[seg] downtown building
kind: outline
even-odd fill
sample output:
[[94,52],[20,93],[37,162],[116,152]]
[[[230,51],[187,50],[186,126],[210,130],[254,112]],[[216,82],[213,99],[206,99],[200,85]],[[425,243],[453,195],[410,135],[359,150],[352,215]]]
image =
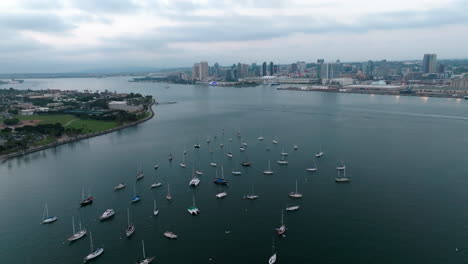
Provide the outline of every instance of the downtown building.
[[423,73],[429,74],[432,73],[437,73],[437,55],[435,54],[424,54],[423,58],[422,69]]
[[203,61],[199,63],[195,63],[193,67],[192,68],[192,78],[193,80],[206,81],[209,76],[209,69],[208,62],[204,61]]

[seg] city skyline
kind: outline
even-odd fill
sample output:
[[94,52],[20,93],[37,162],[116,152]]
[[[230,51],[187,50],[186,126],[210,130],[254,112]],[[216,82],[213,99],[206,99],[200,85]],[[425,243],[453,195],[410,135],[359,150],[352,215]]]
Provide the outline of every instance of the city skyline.
[[314,61],[319,58],[334,62],[338,57],[342,61],[394,60],[420,60],[420,54],[437,52],[439,59],[467,58],[468,37],[462,33],[468,31],[468,18],[465,0],[437,1],[382,1],[372,2],[361,0],[351,2],[339,0],[333,2],[317,1],[224,1],[184,1],[132,0],[104,1],[46,0],[7,0],[0,3],[0,22],[4,40],[0,46],[0,58],[4,63],[0,67],[1,73],[26,72],[69,72],[103,68],[146,67],[164,68],[189,67],[196,61],[216,61],[225,66],[239,61],[252,62],[275,61],[281,64],[297,61]]

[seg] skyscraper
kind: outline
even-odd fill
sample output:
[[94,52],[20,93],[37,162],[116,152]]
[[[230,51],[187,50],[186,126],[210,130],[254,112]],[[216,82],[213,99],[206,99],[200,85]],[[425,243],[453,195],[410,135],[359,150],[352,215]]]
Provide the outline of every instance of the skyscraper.
[[209,75],[208,72],[208,62],[204,61],[203,61],[199,63],[199,80],[206,80]]
[[323,79],[331,79],[340,77],[340,68],[341,64],[337,63],[322,63],[320,69],[320,78]]
[[274,73],[274,66],[273,62],[270,62],[269,69],[269,73],[271,77]]
[[435,54],[424,54],[422,67],[423,73],[436,73],[437,55]]
[[262,67],[262,76],[266,76],[267,74],[267,63],[265,62],[263,62]]
[[199,63],[195,63],[193,67],[192,68],[192,79],[195,80],[200,80],[200,75],[199,77],[200,69],[200,65]]

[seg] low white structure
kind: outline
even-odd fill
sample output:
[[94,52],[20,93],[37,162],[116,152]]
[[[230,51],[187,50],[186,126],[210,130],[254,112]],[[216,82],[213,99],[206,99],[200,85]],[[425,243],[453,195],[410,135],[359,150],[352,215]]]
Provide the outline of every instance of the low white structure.
[[127,101],[112,101],[108,103],[108,105],[109,109],[116,110],[120,110],[128,112],[137,112],[143,110],[143,106],[141,105],[129,105]]
[[24,110],[20,110],[20,115],[25,116],[29,116],[34,114],[34,109],[22,109]]

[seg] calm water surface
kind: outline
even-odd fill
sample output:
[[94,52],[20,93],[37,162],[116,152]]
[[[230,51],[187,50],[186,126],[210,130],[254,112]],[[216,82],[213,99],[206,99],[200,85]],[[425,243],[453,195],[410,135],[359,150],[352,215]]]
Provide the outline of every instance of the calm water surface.
[[[71,245],[65,242],[72,232],[71,221],[72,215],[93,233],[94,245],[105,247],[105,252],[95,263],[132,263],[141,258],[141,239],[145,240],[147,255],[155,256],[158,263],[268,263],[274,237],[279,263],[465,263],[468,259],[468,136],[468,101],[445,99],[282,91],[270,87],[230,88],[139,83],[129,83],[126,77],[98,79],[53,79],[27,80],[16,88],[48,89],[104,90],[150,94],[160,101],[178,101],[177,105],[157,105],[155,118],[136,127],[35,153],[0,164],[0,263],[80,263],[89,250],[89,236]],[[225,175],[229,182],[228,197],[218,201],[214,196],[220,189],[211,182],[216,170],[208,165],[212,158],[224,166]],[[278,238],[273,230],[280,225],[281,209],[294,204],[301,205],[300,212],[285,213],[286,237]],[[341,160],[345,162],[352,180],[351,184],[335,184],[336,166]],[[134,190],[136,164],[141,164],[146,178],[136,184],[137,193],[143,197],[139,204],[128,204]],[[199,188],[193,190],[188,187],[193,163],[204,172]],[[48,203],[50,213],[60,218],[53,225],[40,225],[44,203]],[[82,187],[96,197],[94,204],[85,208],[79,208]],[[127,207],[136,226],[136,232],[130,240],[125,237]],[[230,172],[237,163],[247,158],[254,164],[249,168],[241,168],[243,176],[232,176]],[[314,155],[321,147],[326,154],[317,161],[319,171],[313,175],[304,170],[313,165]],[[115,219],[102,223],[96,219],[108,207],[116,210]],[[293,191],[296,179],[304,196],[300,202],[289,200],[288,193]],[[191,205],[193,194],[201,213],[198,217],[190,216],[185,209]],[[289,166],[280,167],[276,163],[283,148],[289,155]],[[239,152],[240,141],[234,135],[239,128],[248,145],[246,152]],[[178,241],[170,241],[161,236],[165,230],[172,230],[180,235]],[[253,185],[260,199],[253,201],[243,200],[242,196],[251,192]],[[184,147],[188,149],[186,169],[178,167]],[[159,189],[148,189],[155,176],[164,185]],[[115,193],[113,187],[123,180],[128,184],[126,189]],[[168,182],[174,198],[170,203],[164,199]],[[232,138],[233,161],[229,160],[224,153],[230,149],[228,138]],[[268,164],[272,160],[273,176],[261,175]],[[152,217],[154,198],[158,204],[160,216]],[[166,158],[171,151],[176,159],[170,164]],[[198,140],[202,146],[197,152],[192,146]],[[154,175],[153,165],[158,162],[161,168]],[[257,140],[261,132],[266,139],[262,143]],[[278,146],[271,143],[273,138],[280,140]],[[293,144],[299,145],[299,150],[293,151]],[[212,139],[211,145],[206,143],[207,136]],[[209,148],[215,151],[210,157]]]

